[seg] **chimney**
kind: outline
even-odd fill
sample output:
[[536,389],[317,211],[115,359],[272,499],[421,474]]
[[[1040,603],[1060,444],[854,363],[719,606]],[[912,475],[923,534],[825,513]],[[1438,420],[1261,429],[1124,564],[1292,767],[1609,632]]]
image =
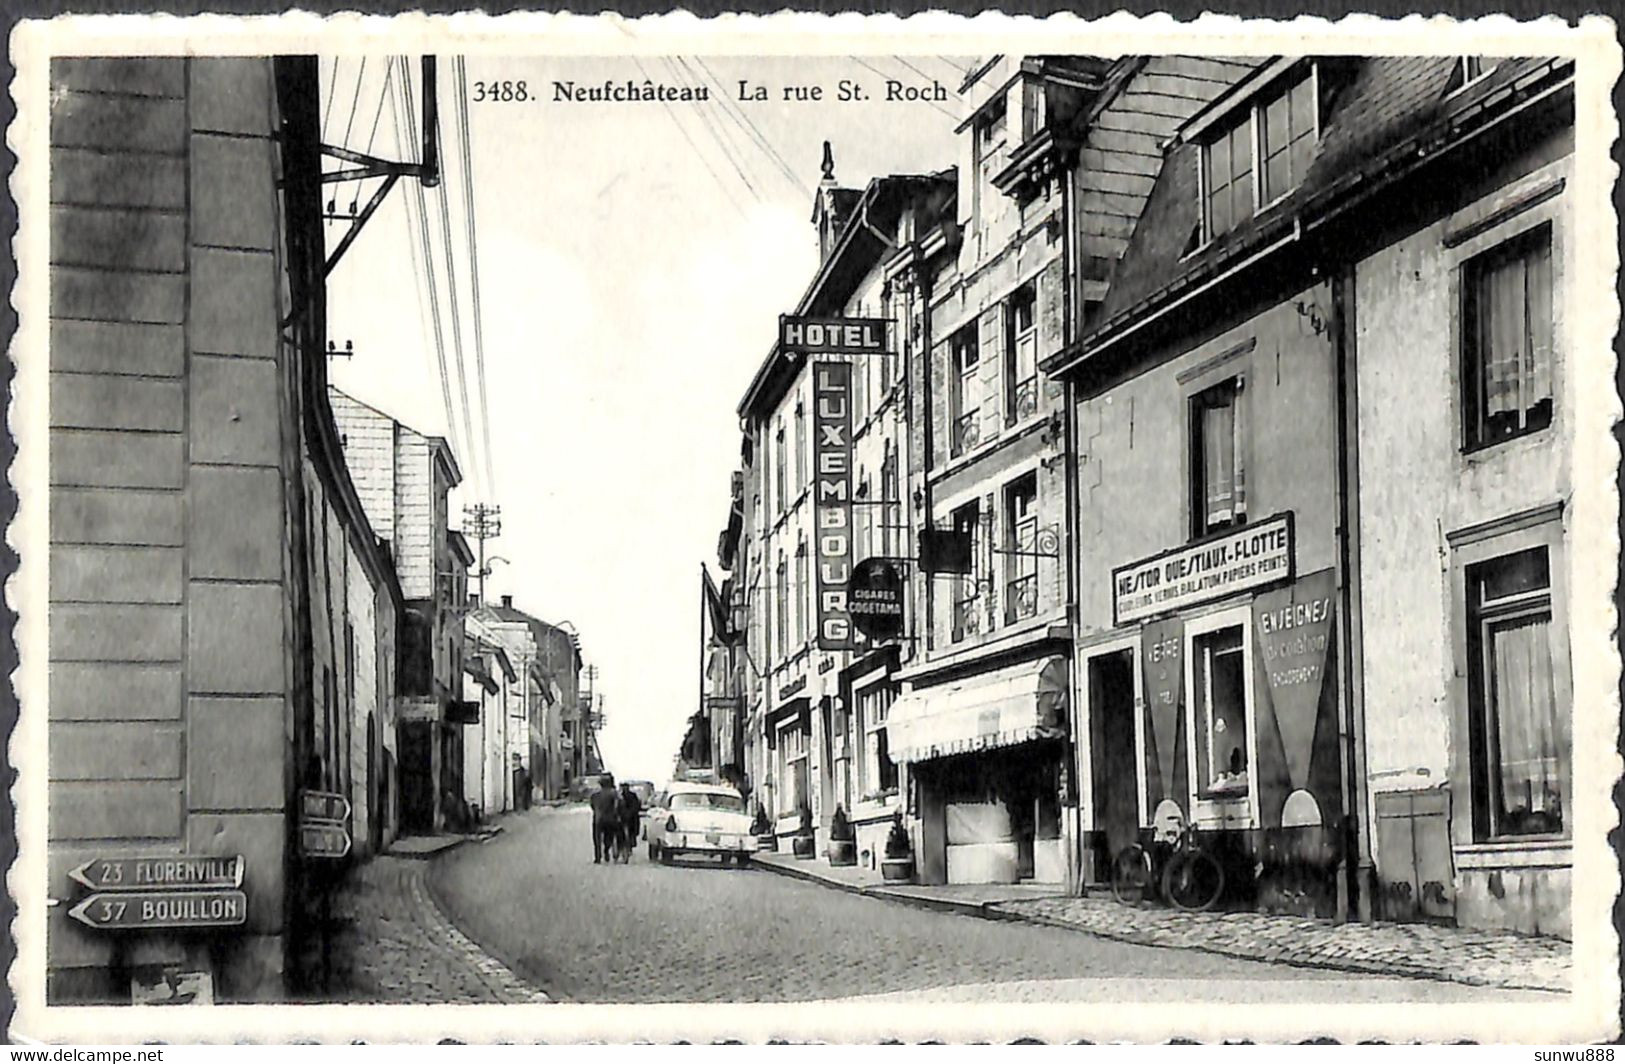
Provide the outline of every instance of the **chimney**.
[[504,608],[512,608],[513,603],[511,594],[503,594],[501,597],[501,603]]

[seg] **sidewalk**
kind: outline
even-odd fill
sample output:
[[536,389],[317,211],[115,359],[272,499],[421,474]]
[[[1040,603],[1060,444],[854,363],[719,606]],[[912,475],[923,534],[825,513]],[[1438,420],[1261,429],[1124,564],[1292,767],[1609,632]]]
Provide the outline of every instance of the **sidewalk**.
[[1137,944],[1198,950],[1241,958],[1378,975],[1427,978],[1471,985],[1564,992],[1572,991],[1572,947],[1567,941],[1422,924],[1339,924],[1311,918],[1243,912],[1189,913],[1153,905],[1130,908],[1097,891],[1087,897],[1067,897],[1059,887],[1027,884],[1005,885],[896,886],[885,884],[877,871],[852,867],[832,868],[823,857],[803,861],[782,853],[762,852],[755,855],[756,865],[770,871],[884,899],[993,919],[1020,920]]

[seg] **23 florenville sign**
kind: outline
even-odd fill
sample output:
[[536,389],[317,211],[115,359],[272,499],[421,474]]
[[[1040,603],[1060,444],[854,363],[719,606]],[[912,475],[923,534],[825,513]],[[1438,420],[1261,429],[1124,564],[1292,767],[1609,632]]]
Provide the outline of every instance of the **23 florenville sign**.
[[814,503],[816,552],[817,644],[823,650],[849,650],[855,645],[849,608],[848,585],[852,570],[852,477],[853,457],[851,396],[852,386],[851,364],[843,362],[819,361],[813,368],[814,406]]
[[1112,571],[1114,624],[1121,625],[1181,609],[1211,599],[1291,579],[1293,571],[1293,514],[1287,511],[1247,525],[1218,537],[1169,551]]

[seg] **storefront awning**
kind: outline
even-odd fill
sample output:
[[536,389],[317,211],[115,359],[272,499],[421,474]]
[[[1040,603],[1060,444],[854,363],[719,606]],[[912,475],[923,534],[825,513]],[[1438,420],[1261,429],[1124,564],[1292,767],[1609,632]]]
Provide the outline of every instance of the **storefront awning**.
[[952,682],[912,691],[898,698],[887,715],[889,755],[896,763],[914,762],[1065,735],[1068,678],[1064,659],[1051,656]]

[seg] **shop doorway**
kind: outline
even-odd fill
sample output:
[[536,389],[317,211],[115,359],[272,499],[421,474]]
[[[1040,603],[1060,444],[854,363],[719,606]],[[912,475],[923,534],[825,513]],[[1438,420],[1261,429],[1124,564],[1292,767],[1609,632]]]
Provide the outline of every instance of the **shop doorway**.
[[432,833],[434,828],[435,783],[432,772],[432,723],[415,721],[401,723],[398,738],[400,752],[401,825],[405,832]]
[[1097,878],[1110,868],[1111,857],[1136,840],[1139,827],[1134,710],[1134,652],[1130,648],[1089,658],[1087,675],[1089,701],[1092,777],[1092,796],[1097,842],[1094,865]]

